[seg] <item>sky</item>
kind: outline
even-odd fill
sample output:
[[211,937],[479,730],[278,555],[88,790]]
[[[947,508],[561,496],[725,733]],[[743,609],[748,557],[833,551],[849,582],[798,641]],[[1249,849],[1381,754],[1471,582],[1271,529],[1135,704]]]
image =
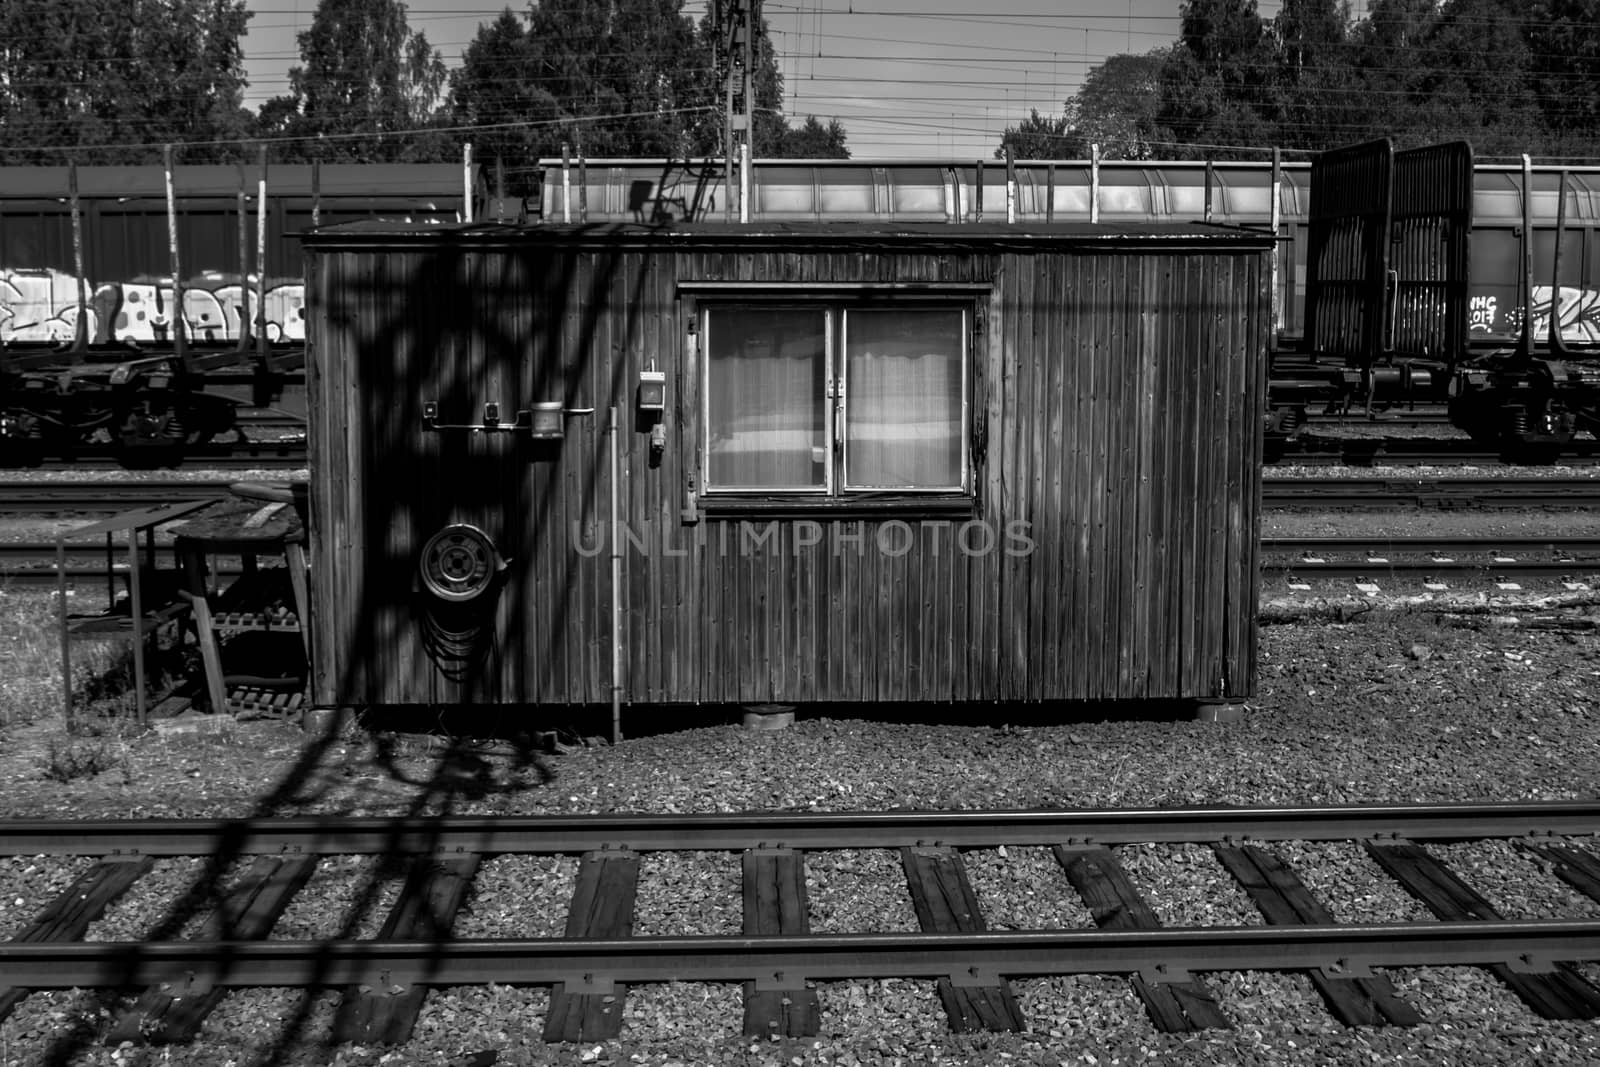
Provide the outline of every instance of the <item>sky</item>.
[[[794,123],[812,114],[825,122],[837,118],[846,128],[849,152],[855,159],[991,158],[1006,127],[1017,124],[1035,108],[1043,115],[1059,115],[1088,72],[1111,54],[1147,52],[1177,39],[1177,0],[806,0],[763,0],[762,9],[785,82],[784,111]],[[287,70],[299,62],[296,33],[308,29],[318,0],[246,0],[254,16],[244,43],[250,107],[288,91]],[[489,0],[415,0],[407,6],[409,27],[423,32],[452,68],[482,22],[492,21],[506,5],[492,6]],[[1271,18],[1281,0],[1259,0],[1260,13]],[[699,19],[705,0],[686,0],[685,11]],[[509,4],[518,14],[527,10],[526,0]]]

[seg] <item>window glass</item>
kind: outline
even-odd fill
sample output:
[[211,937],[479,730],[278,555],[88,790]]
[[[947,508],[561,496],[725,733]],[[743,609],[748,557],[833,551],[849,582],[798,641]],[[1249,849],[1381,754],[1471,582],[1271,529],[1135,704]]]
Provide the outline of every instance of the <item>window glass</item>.
[[826,489],[829,469],[825,412],[827,369],[827,315],[822,309],[727,307],[707,312],[708,436],[707,478],[710,488],[745,489]]
[[959,488],[963,485],[962,462],[964,379],[964,314],[958,309],[848,310],[845,320],[845,485],[850,488]]

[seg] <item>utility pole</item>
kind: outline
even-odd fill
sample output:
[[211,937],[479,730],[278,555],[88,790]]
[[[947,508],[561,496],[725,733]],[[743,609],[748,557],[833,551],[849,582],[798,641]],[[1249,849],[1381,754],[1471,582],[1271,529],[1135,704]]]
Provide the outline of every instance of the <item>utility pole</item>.
[[760,24],[759,0],[710,0],[716,44],[717,75],[724,85],[725,103],[724,126],[725,166],[725,219],[734,220],[734,206],[737,201],[739,221],[749,221],[750,162],[753,152],[755,34]]

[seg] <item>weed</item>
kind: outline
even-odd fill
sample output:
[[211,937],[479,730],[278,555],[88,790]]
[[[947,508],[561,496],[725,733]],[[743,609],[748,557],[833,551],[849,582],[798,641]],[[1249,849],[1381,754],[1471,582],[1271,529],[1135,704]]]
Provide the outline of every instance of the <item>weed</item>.
[[65,783],[85,778],[91,778],[113,769],[121,768],[126,778],[130,767],[125,742],[114,734],[66,739],[51,739],[48,744],[48,752],[43,761],[43,773],[48,780]]

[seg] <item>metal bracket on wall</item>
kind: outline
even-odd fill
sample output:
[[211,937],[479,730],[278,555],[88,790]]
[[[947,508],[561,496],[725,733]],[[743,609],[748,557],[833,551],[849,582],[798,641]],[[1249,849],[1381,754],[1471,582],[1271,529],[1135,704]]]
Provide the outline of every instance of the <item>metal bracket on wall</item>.
[[564,418],[568,416],[594,414],[595,408],[569,408],[559,401],[534,403],[530,408],[518,410],[511,421],[502,421],[499,403],[487,402],[483,404],[482,423],[439,423],[438,402],[426,401],[423,405],[423,428],[427,431],[463,431],[475,433],[525,432],[530,437],[544,439],[558,439],[564,436]]

